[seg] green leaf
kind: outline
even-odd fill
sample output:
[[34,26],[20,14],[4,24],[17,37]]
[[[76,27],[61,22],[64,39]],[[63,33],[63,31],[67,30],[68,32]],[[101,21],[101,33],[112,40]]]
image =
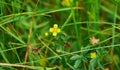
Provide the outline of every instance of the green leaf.
[[83,62],[87,62],[87,58],[83,58],[82,60]]
[[42,23],[34,27],[37,29],[48,25],[49,21],[46,21]]
[[81,62],[80,58],[79,60],[76,60],[74,66],[76,68],[78,68]]
[[89,70],[94,70],[94,69],[96,65],[96,58],[95,58],[91,60],[89,66]]
[[61,61],[63,65],[64,68],[68,67],[67,66],[65,57],[62,57],[62,61]]
[[98,66],[103,70],[104,70],[102,63],[98,60]]
[[14,38],[23,44],[25,44],[25,42],[20,38],[10,31],[2,26],[0,26],[1,28]]
[[9,63],[8,59],[7,59],[6,55],[3,51],[1,47],[1,46],[5,46],[1,43],[0,44],[1,44],[0,49],[1,52],[0,53],[2,56],[5,62]]
[[72,60],[76,60],[80,58],[80,56],[78,55],[74,55],[76,56],[73,56],[69,59]]

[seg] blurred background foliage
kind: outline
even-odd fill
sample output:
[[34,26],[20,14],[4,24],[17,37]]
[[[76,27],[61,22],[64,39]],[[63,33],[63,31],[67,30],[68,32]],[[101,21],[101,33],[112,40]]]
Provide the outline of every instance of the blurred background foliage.
[[[24,68],[25,69],[52,70],[50,69],[57,70],[110,70],[119,70],[120,68],[120,49],[120,32],[120,4],[119,0],[0,0],[0,64],[0,70],[12,70],[16,69],[20,70]],[[58,25],[61,30],[61,31],[55,38],[49,31],[49,30],[54,24],[58,24]],[[89,39],[94,35],[97,39],[101,39],[100,40],[99,44],[95,45],[92,45],[89,41]],[[95,52],[97,53],[97,57],[93,59],[90,58],[90,54],[91,52]],[[16,66],[16,65],[20,65],[18,64],[22,65],[22,64],[30,66],[31,67]],[[47,31],[49,34],[46,38],[45,34]],[[5,65],[2,63],[7,63],[10,65]],[[26,50],[28,47],[28,51]],[[10,64],[15,64],[15,66],[14,65]],[[28,57],[27,55],[28,52]]]

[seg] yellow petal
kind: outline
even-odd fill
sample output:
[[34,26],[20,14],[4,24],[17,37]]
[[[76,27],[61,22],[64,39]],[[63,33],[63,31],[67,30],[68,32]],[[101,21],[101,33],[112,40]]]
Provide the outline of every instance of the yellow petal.
[[57,36],[57,33],[55,32],[53,32],[53,36]]
[[47,31],[45,34],[45,36],[48,36],[49,35]]
[[93,53],[90,53],[91,58],[96,58],[96,52],[91,52]]
[[59,27],[57,30],[57,33],[61,32],[60,31]]
[[58,25],[56,24],[54,24],[54,28],[58,28]]
[[54,28],[50,28],[50,30],[48,31],[53,32],[54,30]]

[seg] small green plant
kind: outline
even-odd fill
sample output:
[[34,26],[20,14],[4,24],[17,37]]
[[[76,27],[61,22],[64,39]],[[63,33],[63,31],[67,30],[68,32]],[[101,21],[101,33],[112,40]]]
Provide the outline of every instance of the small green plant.
[[119,6],[120,0],[0,0],[0,70],[119,70],[120,68],[120,54],[119,50],[120,42],[120,10]]

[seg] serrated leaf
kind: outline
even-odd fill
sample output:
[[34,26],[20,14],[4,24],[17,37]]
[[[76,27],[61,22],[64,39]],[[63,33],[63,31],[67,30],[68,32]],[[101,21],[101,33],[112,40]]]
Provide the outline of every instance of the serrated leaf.
[[81,62],[81,60],[76,60],[74,66],[76,68],[78,68]]
[[75,60],[80,58],[80,56],[78,55],[74,55],[76,56],[73,56],[69,59],[71,60]]
[[95,69],[97,59],[95,58],[93,59],[91,59],[89,66],[89,70],[94,70],[94,67]]
[[87,58],[83,58],[82,60],[83,62],[87,62]]
[[98,66],[103,70],[104,70],[102,63],[99,61],[98,62]]

